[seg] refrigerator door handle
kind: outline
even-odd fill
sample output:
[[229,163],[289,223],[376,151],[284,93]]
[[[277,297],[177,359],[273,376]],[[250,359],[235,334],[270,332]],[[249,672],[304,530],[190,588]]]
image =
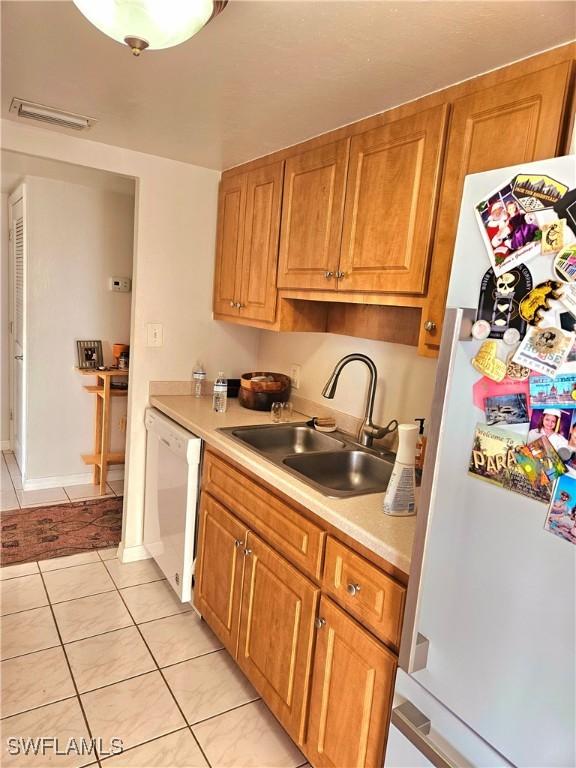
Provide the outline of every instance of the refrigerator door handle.
[[460,754],[452,758],[448,757],[430,737],[431,723],[430,719],[408,700],[391,710],[391,723],[437,768],[463,768],[463,766],[470,765]]
[[476,317],[475,308],[447,308],[445,316],[431,414],[430,427],[416,525],[402,633],[399,654],[399,666],[407,672],[411,673],[425,668],[429,643],[417,630],[420,585],[424,556],[429,511],[433,501],[434,489],[435,462],[441,431],[442,418],[446,405],[446,396],[451,383],[454,354],[456,349],[461,342],[473,341],[471,329]]

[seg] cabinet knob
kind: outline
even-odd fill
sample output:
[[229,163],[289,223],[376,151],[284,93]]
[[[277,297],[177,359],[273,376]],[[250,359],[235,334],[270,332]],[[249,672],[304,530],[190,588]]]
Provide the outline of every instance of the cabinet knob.
[[232,300],[230,302],[230,306],[231,308],[235,308],[236,307],[236,303]]
[[359,584],[349,583],[347,586],[347,593],[352,596],[356,596],[361,589],[360,585]]
[[334,272],[330,271],[325,271],[324,276],[327,279],[331,279],[333,276],[334,278]]
[[244,541],[239,539],[236,539],[234,543],[235,547],[238,548],[242,547],[244,545]]
[[245,308],[245,304],[243,304],[240,302],[238,302],[236,306],[237,306],[238,310],[239,309]]
[[427,320],[424,324],[424,330],[428,332],[432,332],[436,330],[437,326],[435,322],[431,320]]
[[342,271],[337,271],[335,274],[336,278],[338,279],[342,279],[346,277],[346,273]]
[[324,627],[326,623],[325,619],[321,617],[317,617],[315,620],[315,628],[320,629]]
[[245,548],[244,551],[244,555],[247,557],[251,555],[252,554],[252,550],[249,548]]

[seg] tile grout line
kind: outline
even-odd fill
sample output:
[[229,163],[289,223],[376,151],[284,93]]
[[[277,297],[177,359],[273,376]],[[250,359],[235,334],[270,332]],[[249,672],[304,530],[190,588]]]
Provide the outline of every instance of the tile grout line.
[[[16,500],[16,504],[18,505],[17,509],[21,509],[20,502],[16,490],[12,476],[11,472],[5,457],[4,452],[2,452],[2,458],[3,466],[5,469],[9,479],[12,490],[13,495]],[[10,511],[8,510],[1,510],[4,511]]]
[[[63,644],[62,638],[47,588],[43,578],[42,573],[40,575],[44,589],[46,593],[53,620],[60,642],[71,679],[82,714],[90,739],[93,739],[93,735],[80,695],[73,673],[64,643]],[[97,763],[100,767],[100,760],[96,748],[94,751]]]
[[13,717],[17,717],[31,712],[37,711],[51,705],[68,701],[72,700],[76,698],[76,694],[72,694],[67,696],[35,706],[16,712],[4,716],[0,718],[0,724],[7,720]]
[[[208,767],[208,768],[212,768],[211,764],[207,757],[191,727],[171,687],[168,683],[161,669],[155,656],[149,646],[143,634],[135,620],[120,590],[118,590],[120,597],[135,625],[143,642],[155,664],[159,673],[183,720],[190,732]],[[168,617],[159,617],[163,619]]]
[[[29,651],[25,653],[15,655],[0,659],[0,665],[5,662],[13,660],[18,658],[18,659],[48,650],[58,647],[59,639],[58,643],[42,648],[33,651]],[[49,607],[48,605],[43,607]]]

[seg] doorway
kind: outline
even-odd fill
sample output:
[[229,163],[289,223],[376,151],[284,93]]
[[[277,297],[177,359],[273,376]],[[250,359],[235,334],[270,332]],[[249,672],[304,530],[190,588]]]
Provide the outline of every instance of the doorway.
[[[95,484],[95,458],[104,455],[95,443],[99,432],[94,423],[100,398],[97,378],[88,371],[79,370],[85,357],[80,355],[78,341],[96,343],[103,353],[97,364],[110,368],[118,364],[118,349],[127,357],[120,362],[128,364],[132,300],[131,288],[134,223],[135,182],[133,178],[4,150],[2,154],[2,192],[10,236],[3,244],[9,268],[9,285],[2,298],[8,299],[9,311],[2,313],[2,365],[8,364],[9,373],[1,389],[2,420],[3,478],[10,477],[18,508],[47,504],[71,504],[99,496],[123,496],[123,456],[127,424],[126,370],[113,381],[115,387],[108,411],[110,440],[109,451],[116,458],[102,487]],[[2,501],[2,511],[13,508],[11,494]]]

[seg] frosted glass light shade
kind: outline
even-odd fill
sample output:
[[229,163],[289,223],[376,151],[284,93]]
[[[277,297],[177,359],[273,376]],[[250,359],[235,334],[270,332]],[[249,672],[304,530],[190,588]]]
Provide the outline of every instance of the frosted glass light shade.
[[126,38],[135,38],[145,41],[152,50],[172,47],[183,43],[199,31],[211,17],[214,7],[213,0],[73,0],[74,4],[89,21],[108,36],[121,43],[126,42]]

